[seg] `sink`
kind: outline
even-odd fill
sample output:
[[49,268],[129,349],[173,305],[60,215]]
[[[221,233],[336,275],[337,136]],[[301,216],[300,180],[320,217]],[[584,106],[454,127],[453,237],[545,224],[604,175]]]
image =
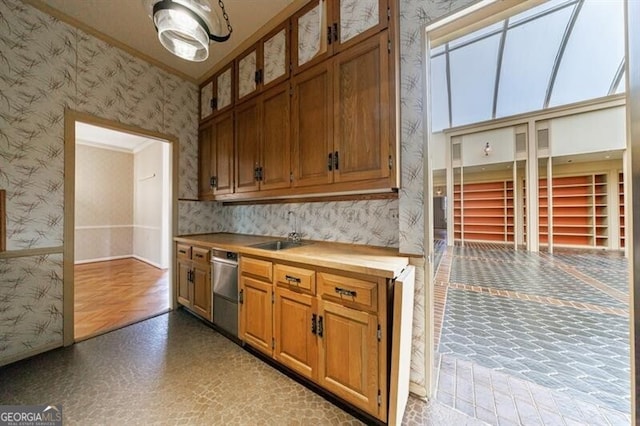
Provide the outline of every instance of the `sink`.
[[252,245],[250,247],[262,249],[266,250],[275,251],[283,250],[295,247],[298,247],[309,244],[304,242],[296,242],[285,240],[280,240],[274,241]]

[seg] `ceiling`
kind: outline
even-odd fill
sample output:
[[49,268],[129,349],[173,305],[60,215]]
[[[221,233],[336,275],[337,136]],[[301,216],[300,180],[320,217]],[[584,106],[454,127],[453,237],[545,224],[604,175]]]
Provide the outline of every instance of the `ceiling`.
[[80,122],[76,122],[75,135],[77,144],[88,145],[129,152],[136,152],[150,144],[158,140],[96,126]]
[[[158,41],[154,26],[144,7],[142,0],[41,0],[39,1],[74,19],[130,47],[195,80],[199,80],[209,72],[216,64],[295,0],[224,0],[225,8],[229,16],[233,31],[230,40],[224,43],[211,42],[208,60],[199,63],[186,61],[171,54]],[[217,0],[210,0],[214,7],[218,7]]]

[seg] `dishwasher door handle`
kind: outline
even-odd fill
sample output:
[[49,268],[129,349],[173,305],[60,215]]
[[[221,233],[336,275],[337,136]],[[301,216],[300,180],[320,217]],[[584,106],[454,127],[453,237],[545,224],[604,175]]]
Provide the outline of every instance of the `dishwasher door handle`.
[[236,261],[220,258],[215,257],[211,259],[211,263],[222,263],[227,265],[238,266],[238,262]]

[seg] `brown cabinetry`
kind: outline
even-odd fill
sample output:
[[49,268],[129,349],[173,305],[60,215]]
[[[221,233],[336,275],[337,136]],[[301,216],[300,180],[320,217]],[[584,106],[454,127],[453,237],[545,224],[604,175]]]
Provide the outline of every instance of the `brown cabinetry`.
[[208,81],[201,87],[200,94],[200,120],[203,121],[216,114],[229,110],[233,106],[234,72],[233,63],[230,63],[219,71]]
[[314,65],[331,55],[339,52],[381,31],[388,26],[390,13],[387,0],[314,0],[292,16],[292,62],[294,73],[301,71]]
[[378,278],[321,269],[308,265],[276,263],[272,269],[269,261],[243,256],[240,263],[243,300],[241,311],[241,338],[248,344],[273,357],[280,363],[306,378],[313,381],[351,404],[380,419],[386,419],[387,372],[386,335],[383,331],[387,322],[387,280]]
[[289,107],[290,99],[288,83],[284,83],[243,104],[237,108],[236,131],[236,192],[244,192],[285,188],[290,187],[290,128]]
[[210,268],[210,253],[208,249],[200,247],[191,246],[183,244],[177,244],[177,262],[176,269],[177,273],[176,286],[177,301],[181,304],[200,316],[210,321],[212,320],[212,308],[211,304],[212,298]]
[[276,85],[289,77],[289,22],[288,20],[243,53],[236,60],[237,77],[236,98],[239,102],[247,99],[263,90]]
[[229,194],[233,192],[233,155],[234,129],[233,112],[231,111],[216,117],[210,122],[201,127],[199,134],[199,199],[209,199],[218,195]]

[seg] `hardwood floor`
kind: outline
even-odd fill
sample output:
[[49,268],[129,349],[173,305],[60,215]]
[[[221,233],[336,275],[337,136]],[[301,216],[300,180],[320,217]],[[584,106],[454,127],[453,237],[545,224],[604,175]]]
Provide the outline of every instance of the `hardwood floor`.
[[167,311],[169,307],[169,270],[161,270],[139,260],[129,258],[109,261],[75,265],[75,290],[74,301],[75,309],[74,330],[76,342],[131,324]]

